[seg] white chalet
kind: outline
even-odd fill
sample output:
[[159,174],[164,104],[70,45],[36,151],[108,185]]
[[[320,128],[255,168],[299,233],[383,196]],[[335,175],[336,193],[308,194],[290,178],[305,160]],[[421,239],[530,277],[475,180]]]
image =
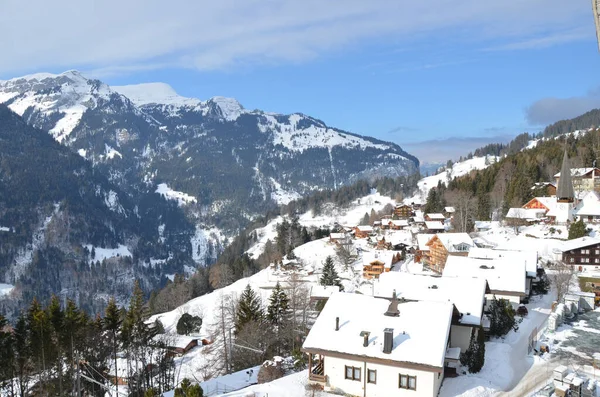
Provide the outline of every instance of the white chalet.
[[301,350],[309,355],[309,381],[321,384],[328,390],[338,389],[349,395],[376,397],[401,396],[437,396],[444,377],[444,370],[447,354],[455,358],[455,352],[448,348],[453,307],[450,302],[411,302],[399,303],[397,299],[387,300],[358,294],[338,293],[331,296],[309,333]]
[[478,278],[448,277],[440,277],[424,275],[419,275],[403,272],[390,272],[380,275],[378,282],[374,283],[373,296],[390,299],[395,291],[398,299],[410,301],[451,302],[455,307],[452,322],[450,342],[450,348],[459,348],[463,352],[468,349],[471,336],[479,327],[484,325],[483,313],[486,293],[490,292],[486,280]]
[[488,301],[494,297],[510,301],[515,307],[519,305],[522,299],[528,296],[526,277],[526,266],[524,261],[516,261],[508,258],[492,259],[484,259],[454,256],[449,256],[443,271],[443,277],[475,277],[487,280],[489,286],[490,292],[486,297]]
[[583,220],[585,222],[596,222],[600,221],[600,198],[597,192],[591,191],[584,195],[582,199],[575,207],[573,211],[573,215],[579,219]]
[[537,274],[538,252],[534,250],[514,250],[498,248],[485,248],[473,247],[469,252],[468,257],[472,258],[487,259],[499,259],[504,258],[508,260],[525,262],[526,272],[526,292],[528,295],[531,290],[533,281],[537,279]]

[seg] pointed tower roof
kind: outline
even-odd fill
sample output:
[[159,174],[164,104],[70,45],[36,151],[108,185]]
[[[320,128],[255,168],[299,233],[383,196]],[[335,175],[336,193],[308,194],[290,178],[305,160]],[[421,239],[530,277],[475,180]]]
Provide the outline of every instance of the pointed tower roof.
[[569,161],[566,148],[565,149],[558,184],[556,194],[557,201],[562,202],[574,202],[574,192]]

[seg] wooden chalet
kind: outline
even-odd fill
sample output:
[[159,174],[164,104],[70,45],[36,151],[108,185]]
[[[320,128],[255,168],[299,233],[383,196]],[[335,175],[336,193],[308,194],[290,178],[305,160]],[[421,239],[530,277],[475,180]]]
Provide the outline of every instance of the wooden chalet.
[[402,205],[397,205],[394,209],[394,214],[399,218],[408,218],[412,216],[413,216],[413,210],[412,206],[404,204]]
[[170,354],[180,356],[184,355],[198,345],[198,338],[183,335],[159,334],[154,338],[155,342],[165,346]]
[[401,252],[385,251],[381,251],[377,252],[365,252],[363,255],[363,278],[368,279],[379,278],[380,275],[385,272],[389,272],[394,264],[400,261],[401,257]]
[[439,221],[443,222],[446,219],[444,215],[440,213],[427,213],[425,216],[425,221]]
[[355,238],[366,238],[370,236],[373,232],[373,227],[371,226],[365,226],[361,225],[353,228],[354,232]]
[[386,241],[385,237],[381,238],[383,239],[377,241],[376,249],[379,250],[389,250],[392,248],[392,244],[391,243]]
[[417,240],[417,247],[414,253],[414,261],[417,263],[422,263],[424,264],[428,263],[429,257],[430,248],[427,244],[431,238],[433,238],[435,234],[419,234],[416,236]]
[[[595,167],[590,167],[586,168],[570,168],[570,172],[573,186],[574,190],[579,192],[583,191],[600,190],[600,169]],[[561,179],[562,167],[560,172],[554,175],[556,182],[557,187]]]
[[575,239],[566,241],[561,248],[563,263],[575,267],[581,272],[584,268],[600,268],[600,239],[589,237],[582,237]]
[[466,233],[444,233],[442,234],[437,234],[427,242],[427,246],[429,246],[429,252],[427,264],[432,270],[438,273],[442,273],[447,259],[449,255],[458,256],[468,256],[469,249],[474,246],[474,243],[470,236]]
[[546,214],[556,206],[556,198],[552,197],[535,197],[522,206],[523,209],[528,209],[545,210],[544,215]]
[[531,188],[531,190],[539,193],[544,195],[545,196],[555,196],[556,194],[556,184],[551,182],[536,182]]

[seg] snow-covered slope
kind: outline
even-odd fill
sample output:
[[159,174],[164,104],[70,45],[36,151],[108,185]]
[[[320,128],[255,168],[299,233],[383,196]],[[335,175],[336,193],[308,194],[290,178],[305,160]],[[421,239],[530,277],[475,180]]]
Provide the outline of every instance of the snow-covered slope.
[[498,161],[500,158],[496,156],[486,156],[484,157],[476,157],[460,162],[454,163],[452,167],[435,175],[423,178],[418,183],[418,191],[411,197],[405,199],[404,202],[408,204],[413,203],[425,203],[430,189],[437,186],[439,183],[446,184],[453,179],[467,174],[475,170],[479,170],[484,169]]
[[49,131],[59,142],[64,140],[70,134],[80,121],[84,112],[89,108],[97,107],[98,100],[107,100],[113,92],[107,85],[97,80],[89,80],[76,71],[68,71],[57,75],[44,73],[35,74],[0,82],[0,103],[8,103],[9,108],[21,116],[30,117],[31,113],[38,112],[47,118],[54,120]]

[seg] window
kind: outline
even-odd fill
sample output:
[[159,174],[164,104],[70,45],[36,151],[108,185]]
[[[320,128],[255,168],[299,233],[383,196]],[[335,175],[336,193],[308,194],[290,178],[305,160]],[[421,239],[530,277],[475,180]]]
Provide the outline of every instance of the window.
[[600,255],[600,249],[596,249],[595,251],[595,255]]
[[600,263],[600,259],[599,258],[595,258],[595,263]]
[[345,379],[360,381],[361,377],[361,368],[359,367],[345,366]]
[[575,261],[573,257],[571,257],[570,260],[571,263],[575,263],[573,262]]
[[399,377],[399,388],[401,388],[411,390],[416,390],[416,376],[412,376],[400,374]]
[[369,369],[368,372],[367,382],[369,383],[376,384],[376,370],[373,370]]

